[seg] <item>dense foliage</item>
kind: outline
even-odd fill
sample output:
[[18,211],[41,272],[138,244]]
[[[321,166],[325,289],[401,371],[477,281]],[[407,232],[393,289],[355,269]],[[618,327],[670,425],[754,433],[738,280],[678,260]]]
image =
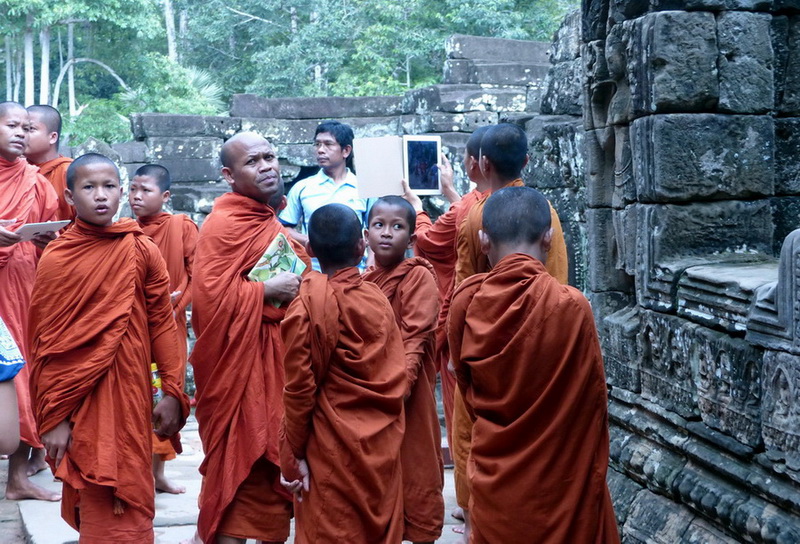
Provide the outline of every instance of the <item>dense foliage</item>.
[[[456,33],[523,39],[549,40],[566,12],[578,7],[575,0],[206,0],[0,0],[0,9],[8,14],[0,23],[5,38],[2,44],[7,98],[30,103],[57,103],[61,110],[70,113],[66,129],[77,141],[90,134],[112,142],[129,137],[127,114],[140,111],[211,114],[223,112],[232,93],[251,92],[267,96],[353,96],[395,94],[439,81],[444,54],[443,43],[447,36]],[[70,70],[74,73],[73,84],[68,84]]]

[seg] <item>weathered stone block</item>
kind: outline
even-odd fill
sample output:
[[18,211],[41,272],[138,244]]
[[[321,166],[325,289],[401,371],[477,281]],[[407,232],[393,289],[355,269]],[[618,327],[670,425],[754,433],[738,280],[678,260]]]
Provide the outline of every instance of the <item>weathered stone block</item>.
[[544,85],[545,81],[541,80],[528,84],[526,88],[526,101],[525,112],[533,112],[537,113],[540,112],[542,96],[545,90]]
[[142,140],[148,137],[157,137],[210,136],[224,138],[229,138],[241,129],[241,120],[235,117],[217,116],[184,115],[157,113],[133,113],[131,117],[132,130],[135,139]]
[[581,120],[570,116],[536,116],[524,125],[528,138],[529,161],[523,172],[523,177],[528,185],[540,189],[565,187],[576,190],[583,188],[586,176],[582,150],[584,145],[584,133]]
[[151,137],[146,140],[148,151],[148,158],[153,161],[157,162],[166,159],[218,159],[223,142],[221,138],[201,137],[185,137],[181,138],[159,137]]
[[774,133],[772,117],[766,116],[752,116],[701,114],[670,114],[644,117],[634,121],[631,127],[633,170],[639,200],[651,202],[681,201],[751,197],[774,194],[774,174],[772,162],[774,151]]
[[582,60],[578,58],[571,61],[567,61],[556,64],[551,67],[544,84],[545,88],[541,101],[540,110],[543,114],[554,115],[581,115],[583,106],[582,91],[583,87]]
[[[322,119],[307,120],[254,118],[242,118],[242,130],[250,130],[258,133],[277,145],[284,144],[313,143],[316,129]],[[346,118],[337,118],[336,120],[349,125],[353,130],[356,137],[370,137],[402,134],[401,117],[397,116],[383,117],[376,116],[372,117]]]
[[[638,544],[642,544],[654,542],[672,543],[685,542],[682,537],[687,532],[695,517],[691,511],[665,498],[645,490],[639,493],[631,504],[629,513],[621,532],[622,541]],[[722,544],[727,542],[718,540],[713,544]]]
[[291,165],[300,166],[313,166],[317,165],[316,159],[313,147],[308,144],[281,144],[275,146],[279,158]]
[[144,142],[131,141],[114,144],[111,146],[117,153],[123,163],[143,163],[147,162],[147,146]]
[[615,145],[613,129],[608,128],[586,131],[583,140],[584,145],[582,154],[585,159],[586,190],[587,206],[592,207],[611,207],[614,190],[614,168],[615,164],[614,157]]
[[789,118],[775,118],[775,195],[795,195],[800,194],[800,162],[798,158],[800,154],[800,117],[793,117]]
[[581,51],[581,14],[579,10],[575,10],[568,14],[564,19],[555,34],[549,52],[550,62],[554,64],[573,60],[579,58]]
[[421,123],[428,126],[426,132],[474,132],[478,127],[497,124],[498,120],[498,114],[494,112],[484,111],[471,111],[464,113],[445,113],[433,112],[420,116],[426,119]]
[[406,93],[404,100],[404,109],[411,113],[424,113],[437,110],[444,112],[459,113],[470,111],[493,111],[497,112],[514,111],[525,111],[527,96],[527,87],[513,86],[469,85],[434,85]]
[[780,62],[776,70],[776,107],[781,114],[795,114],[800,113],[800,16],[792,16],[787,19],[784,27],[779,21],[773,28],[776,43],[775,49],[778,54],[775,59]]
[[473,84],[477,82],[475,79],[474,62],[468,59],[446,59],[444,63],[443,72],[443,77],[442,82],[445,84]]
[[445,51],[448,59],[503,59],[508,61],[542,63],[546,63],[548,59],[548,50],[551,45],[547,42],[536,42],[520,40],[491,38],[459,34],[453,34],[445,41]]
[[[636,307],[628,307],[606,315],[601,318],[602,327],[598,327],[603,351],[607,382],[613,387],[624,389],[633,393],[639,393],[641,389],[641,354],[637,340],[637,335],[641,328],[640,310]],[[591,294],[594,312],[603,311],[602,307],[595,306],[594,302],[597,295]]]
[[643,489],[642,486],[613,469],[609,469],[606,478],[613,505],[615,515],[618,526],[622,526],[626,520],[632,503],[637,494]]
[[392,116],[406,113],[402,107],[402,97],[390,96],[366,97],[311,97],[289,98],[267,98],[251,94],[233,94],[231,110],[231,116],[253,118],[302,119],[324,120],[333,117],[353,117]]
[[193,214],[206,214],[210,213],[215,199],[230,190],[228,183],[206,183],[174,184],[170,187],[172,208],[177,212]]
[[472,69],[472,74],[468,82],[472,83],[502,85],[524,86],[536,81],[543,81],[547,75],[550,65],[527,63],[474,61]]
[[609,0],[582,0],[581,5],[581,32],[583,42],[587,42],[604,39],[606,36],[607,25],[609,12]]
[[466,144],[471,134],[464,132],[444,132],[439,134],[442,140],[442,145],[443,151],[449,155],[452,154],[451,161],[452,162],[454,156],[458,162],[463,162],[464,152],[466,148]]
[[221,179],[221,165],[218,157],[207,159],[179,158],[178,159],[164,158],[158,160],[159,163],[170,171],[170,175],[173,182],[181,182],[216,181]]
[[775,458],[784,460],[791,476],[800,482],[800,390],[800,361],[797,356],[786,352],[768,351],[764,355],[762,381],[764,390],[762,404],[762,425],[764,442],[768,452]]
[[721,13],[717,20],[717,32],[719,48],[719,101],[718,106],[721,111],[740,113],[766,113],[774,108],[774,95],[773,72],[774,58],[770,36],[771,15],[764,13],[755,13],[735,11]]
[[611,208],[591,208],[586,210],[587,228],[588,237],[587,242],[588,268],[587,286],[589,290],[597,292],[610,291],[632,292],[632,277],[617,267],[619,260],[619,249],[615,241],[612,213]]
[[773,251],[776,256],[780,255],[780,251],[784,241],[789,235],[793,231],[800,228],[800,196],[788,196],[786,197],[775,197],[771,199],[771,203],[773,215],[774,235]]
[[636,257],[637,231],[639,207],[634,204],[623,209],[615,209],[612,216],[614,228],[614,240],[617,247],[617,261],[614,266],[632,277],[636,272]]
[[626,47],[627,67],[633,112],[637,116],[651,113],[704,111],[714,107],[719,97],[716,27],[714,14],[705,12],[691,12],[667,11],[648,14],[641,18],[623,23],[629,27],[630,37]]
[[586,290],[587,259],[585,241],[587,236],[585,218],[584,214],[586,210],[582,191],[577,191],[566,189],[542,189],[541,191],[555,209],[559,216],[567,248],[567,255],[569,267],[569,284],[581,290]]

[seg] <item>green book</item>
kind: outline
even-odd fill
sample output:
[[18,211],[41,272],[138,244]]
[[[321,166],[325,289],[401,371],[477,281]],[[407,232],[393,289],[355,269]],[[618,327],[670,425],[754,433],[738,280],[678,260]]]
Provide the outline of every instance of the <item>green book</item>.
[[[288,272],[300,275],[305,271],[306,265],[297,255],[294,251],[289,241],[283,233],[279,233],[270,244],[255,266],[248,274],[248,278],[254,281],[263,282],[272,278],[283,272]],[[273,300],[272,303],[276,308],[281,305],[281,301]]]

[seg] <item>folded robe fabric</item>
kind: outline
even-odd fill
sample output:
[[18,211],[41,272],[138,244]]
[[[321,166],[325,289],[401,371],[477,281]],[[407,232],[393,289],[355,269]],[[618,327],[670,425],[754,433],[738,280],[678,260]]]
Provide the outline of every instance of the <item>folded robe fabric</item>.
[[[278,436],[283,410],[281,401],[284,383],[283,352],[279,325],[286,312],[285,307],[276,308],[264,299],[263,283],[248,280],[247,275],[277,235],[282,232],[289,240],[310,271],[311,263],[303,249],[291,239],[269,206],[237,193],[227,193],[216,200],[212,211],[203,224],[197,244],[192,282],[192,323],[197,339],[190,359],[195,373],[197,406],[196,413],[205,454],[200,470],[205,480],[200,500],[199,533],[204,542],[213,542],[222,517],[257,460],[263,458],[278,467]],[[291,495],[278,484],[271,490],[291,502]]]
[[55,475],[64,482],[64,511],[70,524],[77,528],[77,519],[71,519],[69,504],[88,483],[113,488],[114,498],[152,518],[154,514],[154,491],[151,464],[152,404],[150,362],[159,361],[164,394],[179,399],[184,420],[189,412],[188,398],[183,392],[182,366],[176,347],[177,337],[169,296],[166,268],[157,248],[132,219],[124,219],[108,227],[98,227],[77,219],[75,224],[46,248],[37,271],[30,312],[31,388],[34,409],[40,433],[47,433],[68,418],[72,427],[72,441]]
[[[56,220],[58,203],[55,192],[46,179],[37,173],[37,168],[20,158],[12,162],[0,158],[0,220],[16,219],[15,224],[4,227],[13,231],[23,224]],[[27,326],[31,295],[37,263],[41,252],[30,242],[24,242],[0,248],[0,315],[22,353],[25,360],[29,361]],[[29,370],[26,365],[19,371],[14,381],[18,400],[21,440],[30,446],[41,447],[32,412],[28,382]]]
[[62,156],[60,156],[37,165],[40,174],[46,178],[52,186],[58,199],[58,211],[56,215],[56,220],[67,220],[74,221],[75,217],[75,208],[67,202],[64,195],[64,189],[66,189],[66,171],[74,159]]
[[435,396],[436,368],[434,359],[435,333],[438,311],[436,282],[433,267],[425,259],[416,257],[404,260],[390,269],[377,266],[369,268],[362,278],[379,286],[390,302],[403,339],[408,383],[405,404],[406,428],[401,449],[401,463],[403,471],[403,495],[405,526],[403,540],[418,542],[435,541],[440,537],[444,520],[443,479],[440,426],[437,413]]
[[470,509],[473,543],[612,543],[619,542],[614,514],[606,483],[609,448],[607,394],[602,357],[591,308],[583,295],[577,289],[559,284],[538,260],[524,254],[512,254],[502,259],[488,274],[476,275],[466,281],[454,294],[448,326],[451,350],[459,387],[474,421],[468,471],[471,492]]
[[403,399],[407,386],[405,354],[393,312],[385,296],[376,285],[363,280],[356,267],[339,270],[332,278],[312,271],[304,280],[298,296],[291,304],[281,329],[286,348],[286,386],[284,396],[285,413],[281,451],[281,471],[290,480],[300,479],[294,459],[307,459],[310,471],[310,489],[295,506],[297,544],[360,542],[396,544],[402,540],[403,514],[401,468],[399,456],[404,430]]

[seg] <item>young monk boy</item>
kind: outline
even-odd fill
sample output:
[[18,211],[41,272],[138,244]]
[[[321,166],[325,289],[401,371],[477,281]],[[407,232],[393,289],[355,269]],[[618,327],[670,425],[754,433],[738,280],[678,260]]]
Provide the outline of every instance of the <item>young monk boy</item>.
[[309,222],[309,248],[318,259],[323,273],[311,272],[304,280],[297,299],[291,304],[280,330],[286,347],[283,438],[281,446],[281,469],[290,490],[296,493],[296,544],[349,543],[399,544],[403,536],[403,510],[400,454],[404,429],[403,406],[408,384],[403,344],[390,303],[378,287],[362,278],[357,268],[365,249],[360,220],[352,209],[342,204],[328,204],[314,211]]
[[[178,432],[189,413],[188,397],[183,393],[183,374],[169,292],[169,280],[164,261],[152,240],[130,218],[114,222],[122,191],[116,166],[105,156],[90,153],[76,159],[68,168],[66,198],[76,209],[76,223],[46,249],[39,264],[30,307],[31,392],[36,420],[53,472],[63,483],[62,517],[80,533],[81,543],[114,542],[153,543],[154,490],[151,472],[152,430],[166,438]],[[150,363],[157,360],[161,375],[164,398],[153,408]]]
[[[170,280],[170,295],[178,332],[178,349],[185,369],[187,357],[187,332],[186,309],[191,299],[191,274],[198,229],[194,222],[184,214],[173,215],[163,211],[163,205],[167,203],[170,197],[170,173],[165,167],[155,164],[148,164],[139,168],[131,181],[128,194],[129,202],[138,222],[144,233],[152,238],[165,260]],[[153,472],[156,490],[176,494],[185,493],[185,487],[177,485],[168,479],[165,474],[165,461],[176,458],[176,451],[169,440],[163,440],[155,436],[153,442]]]
[[436,369],[434,357],[435,337],[438,310],[437,287],[432,265],[420,257],[405,258],[406,251],[413,248],[415,240],[416,212],[409,202],[398,196],[387,196],[377,200],[370,209],[365,236],[375,259],[375,265],[367,270],[363,278],[378,285],[387,297],[392,307],[404,343],[407,380],[405,400],[406,429],[400,453],[403,476],[404,529],[403,539],[418,543],[432,543],[441,536],[444,512],[441,438],[434,391],[436,380]]
[[74,208],[65,201],[64,190],[66,186],[66,171],[73,159],[60,155],[59,147],[62,124],[62,119],[58,110],[48,105],[34,105],[27,108],[30,120],[30,136],[25,152],[25,156],[29,163],[39,167],[39,173],[45,177],[52,185],[58,198],[57,220],[74,220],[75,214]]
[[542,194],[532,188],[514,187],[495,192],[485,203],[480,243],[493,268],[490,272],[473,275],[458,288],[453,299],[448,322],[448,335],[459,387],[474,423],[468,473],[470,489],[471,543],[617,543],[618,539],[615,517],[606,483],[609,446],[606,387],[601,353],[590,305],[578,290],[560,284],[544,267],[552,239],[549,204]]
[[[21,236],[15,232],[22,224],[55,220],[58,206],[57,196],[47,180],[38,173],[36,167],[29,164],[22,156],[26,148],[30,133],[29,114],[22,105],[14,102],[2,102],[0,106],[0,317],[25,359],[29,361],[27,327],[31,292],[37,264],[41,251],[51,237],[38,237],[31,242],[23,242]],[[19,447],[10,455],[5,498],[11,500],[36,499],[53,501],[60,499],[59,495],[34,484],[28,477],[44,468],[44,456],[32,413],[28,381],[30,368],[24,364],[11,384],[15,387],[18,406]]]

